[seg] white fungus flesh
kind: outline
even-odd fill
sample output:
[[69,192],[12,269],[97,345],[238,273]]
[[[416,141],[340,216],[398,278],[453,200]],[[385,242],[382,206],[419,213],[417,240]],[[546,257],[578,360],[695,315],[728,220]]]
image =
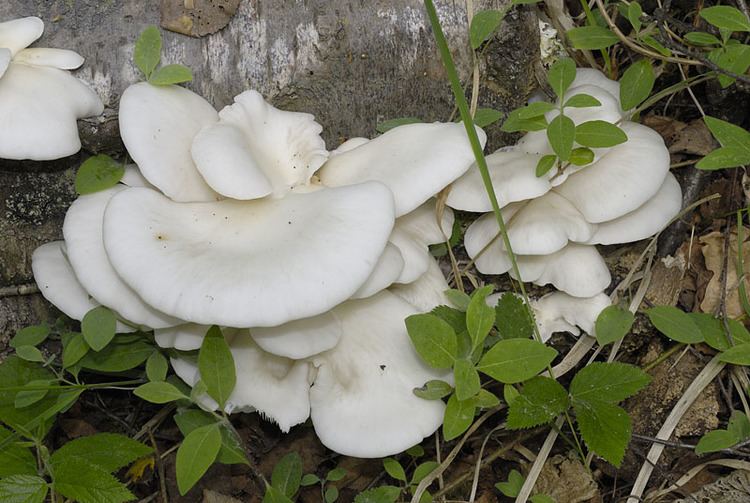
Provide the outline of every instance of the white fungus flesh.
[[414,281],[408,284],[395,284],[390,287],[389,291],[409,303],[421,312],[427,312],[439,305],[448,304],[448,300],[445,293],[450,287],[436,260],[431,257],[427,271]]
[[552,292],[531,303],[542,340],[547,341],[553,333],[566,331],[575,335],[579,334],[578,326],[588,335],[595,336],[595,322],[602,310],[612,304],[609,298],[605,293],[600,293],[591,297],[575,297],[562,292]]
[[352,299],[366,298],[375,294],[391,285],[399,279],[405,266],[405,260],[397,246],[389,242],[386,246],[373,271],[364,284],[352,295]]
[[40,38],[44,30],[44,22],[39,18],[34,16],[16,19],[0,23],[0,47],[9,49],[14,57],[18,52],[27,47]]
[[260,348],[267,352],[275,355],[297,360],[307,358],[331,349],[335,347],[342,335],[341,324],[331,311],[317,316],[294,321],[275,327],[262,327],[250,329],[250,335]]

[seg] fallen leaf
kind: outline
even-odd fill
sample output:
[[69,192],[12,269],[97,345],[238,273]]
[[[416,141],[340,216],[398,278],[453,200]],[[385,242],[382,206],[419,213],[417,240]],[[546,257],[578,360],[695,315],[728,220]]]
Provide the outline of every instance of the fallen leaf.
[[[707,284],[704,296],[700,306],[701,311],[712,314],[716,314],[720,304],[722,294],[721,283],[721,273],[724,262],[724,232],[716,231],[699,238],[706,267],[713,275]],[[727,315],[731,318],[738,318],[744,314],[740,300],[738,275],[737,270],[738,248],[738,239],[736,231],[731,231],[729,237],[729,256],[727,260],[726,291],[725,305]],[[743,262],[746,272],[750,267],[750,241],[748,241],[749,230],[745,227],[744,234],[745,239],[742,245]],[[746,290],[750,291],[750,284],[747,273],[743,279]]]
[[161,26],[165,29],[189,36],[200,37],[215,33],[226,26],[238,9],[239,0],[161,0]]

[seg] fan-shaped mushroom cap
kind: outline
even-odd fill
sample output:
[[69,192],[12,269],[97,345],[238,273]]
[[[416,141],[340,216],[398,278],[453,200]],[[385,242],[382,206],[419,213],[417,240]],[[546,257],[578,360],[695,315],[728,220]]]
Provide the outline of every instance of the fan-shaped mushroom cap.
[[63,233],[66,241],[67,255],[79,281],[90,295],[102,304],[115,310],[125,319],[135,324],[152,328],[162,328],[178,325],[185,322],[160,312],[144,302],[129,286],[125,284],[111,265],[104,247],[102,230],[105,208],[114,195],[128,189],[122,184],[109,189],[80,197],[71,205],[66,215],[63,227]]
[[220,194],[237,199],[253,199],[270,194],[279,197],[298,186],[308,184],[313,174],[324,163],[328,156],[324,141],[320,136],[322,129],[311,114],[279,110],[267,103],[257,91],[247,91],[235,97],[235,104],[225,107],[219,114],[219,122],[207,126],[195,137],[192,147],[192,155],[198,170],[209,185]]
[[[88,294],[78,280],[64,253],[64,241],[54,241],[43,245],[37,248],[32,255],[32,270],[41,294],[51,303],[70,318],[81,321],[88,311],[99,306]],[[134,332],[134,328],[118,321],[116,325],[117,333]]]
[[220,198],[208,185],[198,171],[191,156],[191,146],[196,134],[204,127],[218,121],[218,114],[206,100],[185,88],[177,86],[155,86],[142,81],[127,88],[121,97],[119,120],[121,136],[130,156],[138,165],[144,177],[171,199],[182,202],[213,201]]
[[405,266],[405,261],[398,247],[389,242],[386,246],[384,251],[367,281],[359,288],[352,297],[352,299],[366,298],[386,288],[398,280]]
[[297,360],[307,358],[331,349],[337,344],[342,335],[341,323],[336,319],[333,310],[314,317],[293,321],[277,327],[256,328],[250,329],[250,335],[262,350],[275,355]]
[[138,168],[135,164],[127,164],[122,177],[120,183],[130,187],[143,187],[158,190],[143,176]]
[[204,338],[210,327],[205,325],[200,325],[192,323],[187,323],[177,326],[159,329],[154,330],[155,341],[161,348],[173,348],[182,351],[191,351],[200,349]]
[[668,173],[658,192],[641,206],[635,210],[616,219],[598,224],[597,228],[592,237],[586,242],[590,244],[601,244],[605,245],[631,242],[644,239],[660,231],[680,212],[682,205],[682,190],[674,175]]
[[624,122],[619,126],[628,135],[628,141],[611,148],[597,161],[569,176],[565,182],[554,190],[573,203],[589,222],[598,223],[613,220],[635,210],[641,206],[658,192],[669,170],[669,153],[660,135],[648,127],[631,122]]
[[56,68],[32,66],[11,61],[0,80],[0,158],[14,159],[51,160],[75,154],[81,147],[77,126],[77,119],[102,114],[103,104],[97,95],[88,86],[65,71]]
[[13,63],[22,63],[35,66],[44,66],[56,68],[64,70],[72,70],[81,66],[84,62],[84,58],[74,51],[64,49],[44,48],[33,48],[31,49],[24,49],[17,53],[13,59]]
[[408,284],[395,284],[390,287],[389,291],[409,303],[421,312],[427,312],[439,305],[448,304],[448,300],[444,292],[450,288],[445,278],[436,259],[430,258],[427,271],[416,280]]
[[602,310],[611,304],[609,297],[602,292],[594,296],[584,298],[571,296],[563,292],[552,292],[531,303],[539,330],[543,340],[549,339],[554,332],[567,331],[575,335],[579,334],[578,326],[587,334],[595,336],[595,322]]
[[10,50],[12,56],[30,45],[39,38],[40,38],[44,30],[44,23],[39,17],[26,17],[0,23],[0,48],[6,48]]
[[[384,183],[393,192],[396,203],[396,215],[400,216],[412,211],[465,172],[474,160],[473,154],[463,124],[439,123],[425,124],[421,123],[399,126],[356,148],[331,157],[319,172],[321,182],[328,186],[340,186],[374,180]],[[486,142],[486,136],[481,129],[477,128],[482,145]]]
[[368,138],[358,137],[353,137],[340,144],[337,148],[330,152],[330,156],[333,156],[345,153],[369,142],[370,141]]
[[413,389],[432,379],[450,379],[450,373],[433,370],[422,362],[412,346],[403,321],[408,316],[416,313],[416,309],[387,290],[367,299],[348,302],[334,309],[343,326],[343,336],[335,348],[312,359],[318,373],[310,392],[311,418],[316,432],[322,443],[332,450],[345,455],[367,458],[382,457],[400,452],[418,443],[438,429],[442,422],[445,405],[441,400],[424,400],[413,394]]
[[[473,260],[478,270],[485,274],[502,274],[510,270],[511,264],[503,243],[494,213],[486,213],[473,222],[467,229],[464,236],[464,246],[468,254]],[[523,208],[524,203],[512,203],[500,209],[504,222],[508,223],[516,213]]]
[[148,304],[175,317],[200,324],[242,327],[276,326],[298,319],[318,315],[349,298],[369,277],[384,249],[394,221],[392,195],[382,184],[371,182],[335,189],[324,189],[304,194],[290,194],[283,198],[239,202],[230,200],[211,203],[176,203],[152,190],[131,187],[112,198],[104,215],[104,238],[106,251],[116,271]]
[[11,60],[11,53],[9,49],[5,48],[0,48],[0,77],[1,79],[6,70]]
[[[536,166],[541,156],[520,151],[508,150],[496,152],[486,157],[488,167],[493,186],[500,206],[541,196],[550,190],[551,186],[549,179],[555,174],[552,170],[541,177],[536,176]],[[479,170],[474,164],[463,176],[454,182],[446,200],[447,205],[456,209],[474,212],[488,212],[493,210],[484,186]]]

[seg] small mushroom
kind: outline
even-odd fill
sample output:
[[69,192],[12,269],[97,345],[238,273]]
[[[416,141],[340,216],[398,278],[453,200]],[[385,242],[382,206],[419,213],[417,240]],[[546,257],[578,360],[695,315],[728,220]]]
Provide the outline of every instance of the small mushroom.
[[421,312],[428,312],[438,305],[443,305],[449,303],[445,293],[450,287],[438,263],[434,258],[430,258],[427,271],[416,280],[407,284],[395,284],[390,287],[389,291],[409,303]]
[[595,337],[595,323],[602,310],[612,304],[609,298],[604,292],[591,297],[575,297],[562,292],[552,292],[531,303],[539,330],[543,341],[548,340],[553,333],[565,331],[579,336],[579,327],[585,333]]

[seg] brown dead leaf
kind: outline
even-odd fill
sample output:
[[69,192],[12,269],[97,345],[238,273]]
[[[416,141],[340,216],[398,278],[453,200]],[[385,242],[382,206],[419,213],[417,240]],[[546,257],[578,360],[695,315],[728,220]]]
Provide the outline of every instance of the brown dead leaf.
[[[724,262],[724,232],[716,231],[699,238],[701,248],[707,269],[713,274],[706,287],[704,297],[700,305],[701,311],[714,314],[718,311],[721,299],[721,273]],[[729,256],[727,262],[726,293],[725,303],[727,315],[732,318],[738,318],[744,314],[740,301],[738,276],[737,271],[738,247],[738,239],[736,231],[731,231],[729,237]],[[750,266],[750,242],[747,238],[750,232],[746,227],[744,233],[745,240],[742,245],[743,262],[746,268]],[[750,284],[747,274],[743,280],[746,288],[750,291]]]
[[548,495],[557,503],[566,503],[601,502],[602,498],[597,485],[589,471],[584,467],[575,454],[567,456],[557,455],[546,461],[535,486],[535,491]]
[[203,494],[203,498],[202,503],[241,503],[241,501],[237,499],[220,493],[209,489],[204,489]]
[[670,153],[677,154],[706,155],[718,146],[702,119],[696,119],[688,123],[686,123],[667,117],[651,115],[644,118],[643,123],[655,130],[662,136],[668,148]]
[[84,420],[77,418],[64,418],[60,420],[60,426],[67,436],[71,439],[93,435],[97,433],[97,431],[91,424]]
[[225,27],[236,12],[239,5],[239,0],[161,0],[161,26],[168,30],[194,37],[200,37],[214,33]]

